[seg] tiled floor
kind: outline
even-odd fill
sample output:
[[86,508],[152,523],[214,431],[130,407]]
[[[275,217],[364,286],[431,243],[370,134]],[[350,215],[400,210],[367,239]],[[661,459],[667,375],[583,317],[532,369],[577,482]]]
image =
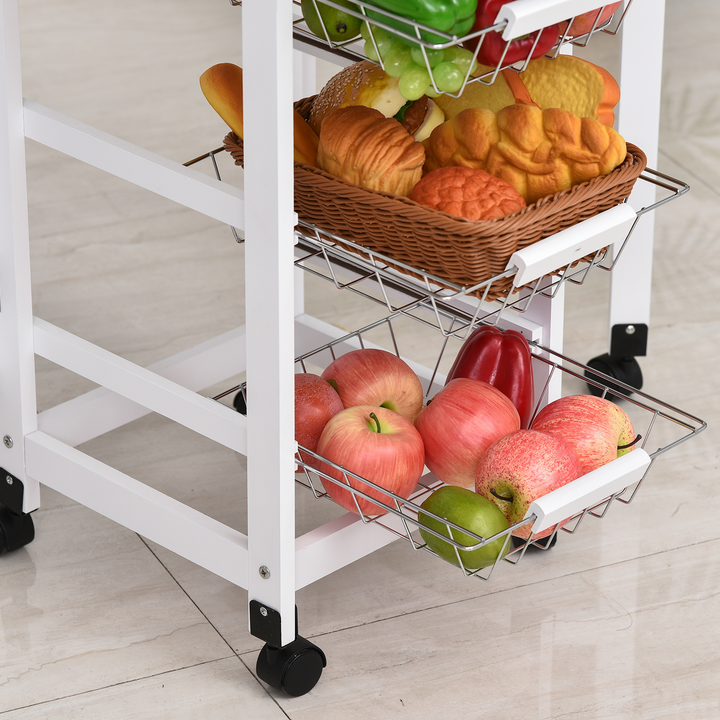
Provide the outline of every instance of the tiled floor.
[[[649,355],[641,361],[647,392],[709,421],[709,430],[659,458],[633,505],[615,508],[601,521],[591,521],[552,550],[481,583],[464,579],[455,569],[398,542],[298,592],[301,633],[315,641],[328,656],[328,666],[313,692],[293,699],[269,689],[252,675],[260,642],[247,633],[246,592],[46,488],[34,518],[38,537],[29,546],[0,558],[0,718],[70,720],[187,718],[308,719],[471,718],[559,720],[717,720],[720,716],[720,547],[716,431],[720,390],[716,360],[720,323],[716,298],[720,217],[720,62],[716,51],[720,12],[713,3],[667,1],[660,170],[690,182],[690,194],[657,211]],[[241,324],[243,320],[242,250],[221,225],[28,141],[27,150],[35,314],[145,366]],[[221,0],[62,0],[20,0],[25,96],[174,160],[185,161],[219,145],[225,130],[200,93],[197,78],[211,63],[240,60],[240,10]],[[82,450],[243,531],[244,458],[153,415],[83,445]],[[608,283],[604,275],[570,292],[565,327],[566,354],[583,361],[605,351]],[[350,329],[368,317],[363,305],[309,278],[306,311]],[[39,410],[44,410],[93,386],[40,359],[37,364]],[[307,530],[336,509],[298,491],[298,530]],[[240,182],[228,164],[226,180]]]

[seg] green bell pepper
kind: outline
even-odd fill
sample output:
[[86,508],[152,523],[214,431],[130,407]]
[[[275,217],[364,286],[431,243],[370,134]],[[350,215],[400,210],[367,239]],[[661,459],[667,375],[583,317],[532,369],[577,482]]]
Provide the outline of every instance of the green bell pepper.
[[[372,5],[389,12],[409,19],[437,30],[458,37],[462,37],[470,31],[474,23],[478,0],[369,0]],[[408,35],[416,37],[415,28],[400,21],[368,9],[366,14],[372,18],[394,27]],[[421,39],[428,43],[441,44],[447,42],[447,38],[422,30],[420,31]],[[401,38],[407,42],[412,41]]]

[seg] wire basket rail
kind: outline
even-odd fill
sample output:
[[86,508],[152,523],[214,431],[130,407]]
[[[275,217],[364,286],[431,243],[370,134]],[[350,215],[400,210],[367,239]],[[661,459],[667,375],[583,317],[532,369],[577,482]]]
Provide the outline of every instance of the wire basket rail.
[[[582,383],[594,386],[602,397],[622,400],[624,408],[632,420],[639,442],[633,451],[551,493],[533,504],[524,519],[492,537],[484,538],[421,507],[422,501],[444,484],[429,472],[425,475],[409,498],[403,498],[305,448],[300,447],[296,481],[319,498],[328,498],[327,485],[331,483],[351,493],[358,516],[364,523],[377,525],[410,543],[412,548],[436,554],[419,535],[420,530],[440,538],[454,549],[455,563],[466,576],[488,580],[496,567],[504,562],[515,564],[520,561],[529,547],[550,548],[559,532],[574,534],[587,516],[602,518],[616,502],[628,505],[636,496],[651,466],[659,456],[703,431],[707,425],[704,421],[666,403],[588,368],[582,364],[544,347],[531,343],[536,374],[546,379],[537,392],[535,414],[546,404],[549,385],[559,374],[564,385]],[[397,325],[407,321],[406,315],[386,318],[296,358],[297,372],[310,372],[352,349],[366,347],[382,347],[400,356],[403,332]],[[442,339],[435,365],[422,377],[428,399],[444,385],[443,365],[455,357],[454,347],[461,338],[451,336]],[[478,569],[465,567],[462,553],[470,553],[499,540],[504,543],[504,549],[492,565]],[[363,513],[361,500],[369,501],[384,512],[373,515]],[[444,527],[446,532],[441,534],[418,516],[422,513]],[[520,539],[515,534],[528,525],[531,531],[529,539]],[[334,470],[338,478],[318,468],[319,463]]]
[[[542,8],[540,13],[529,2],[507,3],[514,9],[505,16],[501,14],[494,24],[483,27],[475,27],[459,36],[393,13],[364,0],[354,0],[355,8],[349,8],[333,0],[322,0],[322,4],[339,10],[367,24],[372,29],[361,39],[355,38],[335,40],[321,21],[321,35],[313,34],[303,17],[300,0],[293,0],[297,10],[293,31],[295,41],[306,46],[325,49],[349,62],[355,62],[369,59],[387,70],[388,50],[384,41],[389,36],[418,49],[415,61],[425,67],[433,93],[459,97],[469,83],[493,84],[502,70],[510,69],[521,73],[536,54],[543,30],[550,30],[558,21],[563,21],[556,40],[544,56],[555,59],[563,46],[569,44],[585,48],[596,33],[617,34],[632,2],[628,0],[623,7],[604,17],[608,3],[597,7],[598,11],[589,29],[581,34],[571,35],[570,29],[577,16],[566,18],[553,17],[552,8]],[[443,50],[460,47],[471,47],[461,83],[451,89],[441,89],[433,71]],[[497,62],[491,66],[478,64],[478,59],[490,33],[502,34],[503,43]],[[520,58],[508,56],[511,42],[529,33],[536,32],[535,40]],[[320,0],[310,0],[318,18]],[[242,0],[229,0],[232,6],[242,6]],[[551,20],[535,19],[550,16]]]

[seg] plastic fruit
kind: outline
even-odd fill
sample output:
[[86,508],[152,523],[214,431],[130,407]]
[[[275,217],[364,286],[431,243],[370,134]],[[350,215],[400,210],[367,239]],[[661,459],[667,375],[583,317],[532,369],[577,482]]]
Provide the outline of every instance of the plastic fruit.
[[[509,528],[509,524],[505,516],[494,503],[468,489],[451,486],[444,486],[431,494],[421,505],[423,509],[462,527],[475,534],[487,539]],[[420,526],[420,535],[429,548],[444,560],[459,566],[458,555],[465,570],[476,570],[492,565],[501,553],[503,557],[513,547],[506,534],[474,550],[456,550],[455,546],[430,532],[427,528]],[[449,528],[447,524],[419,511],[418,518],[420,523],[466,547],[477,545],[479,541],[475,538],[454,528]]]
[[[353,39],[360,35],[360,28],[363,23],[361,19],[343,11],[317,1],[317,7],[320,12],[319,17],[314,0],[302,0],[301,7],[304,19],[308,27],[313,34],[322,39],[328,39],[333,42],[341,42]],[[347,0],[334,0],[337,4],[359,12],[358,6]]]

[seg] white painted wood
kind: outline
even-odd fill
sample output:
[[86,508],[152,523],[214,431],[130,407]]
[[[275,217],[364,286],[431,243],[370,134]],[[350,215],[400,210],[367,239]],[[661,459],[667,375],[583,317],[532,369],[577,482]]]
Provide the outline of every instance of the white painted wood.
[[[36,428],[36,403],[32,319],[32,308],[25,156],[22,119],[22,100],[18,10],[16,0],[7,0],[0,5],[0,137],[0,465],[24,483],[23,509],[26,513],[39,507],[39,485],[26,479],[23,437]],[[11,448],[2,442],[4,436],[12,439]]]
[[24,119],[25,135],[29,138],[171,200],[239,229],[244,228],[244,208],[243,191],[220,181],[127,142],[26,99],[24,103]]
[[[101,387],[38,414],[38,429],[71,446],[76,446],[139,418],[151,412],[148,408],[105,388]],[[228,332],[196,347],[177,354],[147,368],[151,372],[193,392],[197,392],[244,371],[245,347],[245,330],[241,327]]]
[[[247,0],[243,3],[242,32],[244,67],[244,103],[246,212],[245,229],[248,416],[247,444],[249,567],[248,598],[278,610],[281,617],[281,640],[284,645],[295,639],[295,585],[294,426],[294,274],[293,147],[292,100],[293,93],[292,0]],[[266,580],[258,571],[261,566],[270,569]]]
[[245,429],[247,424],[246,418],[228,407],[192,392],[175,383],[42,320],[35,319],[35,350],[38,355],[51,361],[195,431],[240,453],[246,454],[247,442]]
[[28,474],[41,483],[180,555],[241,587],[247,587],[247,538],[241,533],[171,498],[103,463],[37,430],[26,438]]
[[568,265],[609,245],[622,244],[636,219],[637,215],[630,205],[623,203],[518,251],[511,256],[506,269],[514,267],[518,269],[513,281],[514,287],[521,287],[536,280],[557,269]]
[[[623,22],[621,33],[621,65],[619,82],[622,100],[618,108],[617,129],[625,139],[641,148],[647,156],[649,168],[657,168],[659,132],[665,5],[665,0],[635,0]],[[650,324],[653,246],[655,217],[653,212],[644,214],[612,271],[609,319],[609,329],[618,324]],[[636,211],[655,203],[656,190],[652,183],[637,183],[629,199],[630,204]]]
[[515,0],[504,5],[498,13],[495,23],[507,20],[508,24],[503,32],[503,39],[508,40],[517,38],[540,29],[600,7],[597,0]]
[[641,480],[652,461],[647,452],[641,448],[636,449],[544,496],[531,503],[525,517],[535,514],[537,518],[532,527],[533,533],[538,533],[587,509],[595,506],[617,493]]

